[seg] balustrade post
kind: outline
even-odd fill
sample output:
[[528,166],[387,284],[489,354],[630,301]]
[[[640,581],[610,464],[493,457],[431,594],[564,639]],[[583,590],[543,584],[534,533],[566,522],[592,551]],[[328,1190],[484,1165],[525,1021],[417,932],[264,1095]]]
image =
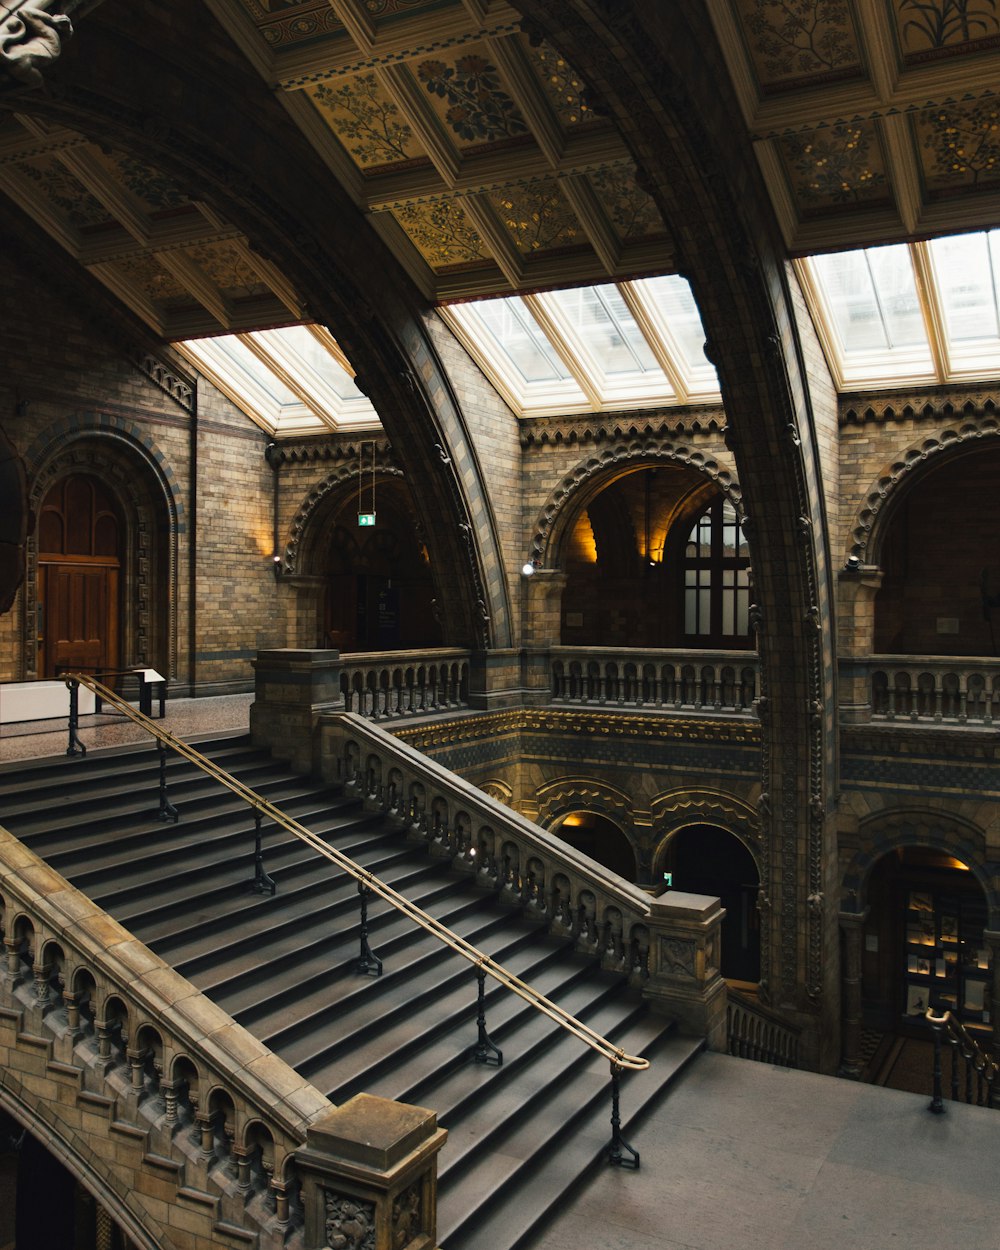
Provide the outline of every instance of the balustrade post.
[[304,1211],[303,1250],[317,1250],[329,1246],[364,1247],[374,1250],[429,1250],[437,1245],[437,1157],[448,1133],[437,1126],[434,1112],[361,1093],[308,1126],[306,1145],[296,1151],[296,1168],[301,1178]]
[[640,1166],[640,1154],[621,1137],[620,1100],[620,1080],[621,1066],[614,1060],[610,1061],[611,1076],[612,1108],[611,1122],[612,1128],[612,1139],[608,1149],[608,1158],[610,1165],[638,1170]]
[[643,988],[643,995],[657,1012],[675,1018],[682,1027],[696,1035],[705,1036],[709,1049],[725,1052],[726,1047],[726,984],[719,971],[721,947],[721,923],[726,913],[718,898],[679,891],[671,891],[650,901],[648,925],[650,933],[649,977]]
[[20,982],[22,978],[22,973],[20,953],[21,939],[13,935],[9,935],[4,937],[4,945],[6,952],[6,978],[10,982],[11,988],[15,988]]
[[[991,1035],[988,1052],[994,1064],[1000,1070],[1000,931],[987,929],[983,934],[983,939],[990,954],[990,987],[989,1004],[991,1028]],[[990,1106],[1000,1109],[1000,1082],[993,1080],[989,1088]]]
[[942,1089],[942,1037],[945,1017],[929,1019],[933,1035],[933,1089],[932,1098],[927,1110],[935,1114],[943,1114],[945,1110]]
[[839,920],[844,939],[844,956],[842,968],[842,994],[843,1030],[842,1055],[838,1075],[852,1079],[860,1079],[863,1066],[861,1055],[862,1025],[862,939],[864,922],[868,915],[868,908],[860,912],[840,912]]
[[195,1116],[195,1123],[198,1135],[199,1155],[202,1161],[206,1163],[215,1156],[214,1115],[206,1112],[198,1112]]
[[66,1012],[68,1029],[71,1040],[75,1042],[81,1036],[79,994],[64,990],[62,996]]
[[265,871],[263,862],[262,843],[262,822],[263,816],[259,807],[254,807],[254,813],[255,829],[254,876],[249,882],[251,890],[259,894],[269,893],[272,897],[276,892],[276,883]]
[[50,969],[49,965],[35,963],[32,967],[35,1000],[43,1009],[50,1002],[51,990],[49,979]]
[[160,1090],[164,1098],[165,1110],[165,1121],[172,1129],[178,1122],[178,1106],[179,1096],[178,1083],[171,1081],[161,1081]]

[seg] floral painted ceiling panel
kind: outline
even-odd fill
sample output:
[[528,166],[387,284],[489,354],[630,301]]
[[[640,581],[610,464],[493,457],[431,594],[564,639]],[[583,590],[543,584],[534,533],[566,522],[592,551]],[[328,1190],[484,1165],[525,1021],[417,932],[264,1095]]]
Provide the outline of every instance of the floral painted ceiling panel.
[[732,0],[760,87],[765,94],[793,90],[802,85],[862,76],[863,70],[858,34],[851,6],[846,0]]
[[958,187],[968,191],[986,191],[1000,188],[1000,103],[995,96],[969,104],[952,104],[924,111],[913,118],[911,122],[919,149],[926,191],[931,199],[952,194]]
[[79,228],[103,225],[112,220],[112,215],[99,199],[80,183],[63,165],[57,157],[42,157],[22,161],[18,166],[19,175],[44,197],[57,217],[72,226]]
[[434,202],[404,205],[392,212],[395,219],[432,269],[437,270],[452,269],[488,261],[491,254],[484,241],[466,214],[459,200],[442,200]]
[[583,122],[596,120],[596,115],[588,100],[585,84],[568,62],[550,45],[543,43],[534,48],[526,44],[527,54],[554,109],[564,127],[573,127]]
[[117,152],[99,152],[97,158],[105,167],[112,178],[127,189],[150,213],[173,211],[189,205],[188,197],[181,192],[169,178],[133,156]]
[[989,52],[1000,46],[1000,6],[996,0],[893,0],[897,36],[904,64],[915,65],[954,56],[958,52]]
[[355,163],[363,169],[374,169],[424,157],[423,149],[410,124],[389,91],[380,84],[374,72],[367,72],[342,81],[325,82],[307,89],[321,115]]
[[664,224],[658,209],[650,196],[637,186],[635,166],[629,166],[601,169],[590,176],[590,182],[603,206],[618,237],[625,242],[664,234]]
[[528,125],[503,85],[499,71],[483,45],[470,45],[457,55],[430,58],[413,62],[411,69],[428,97],[448,136],[459,148],[530,136]]
[[275,49],[345,33],[344,28],[328,0],[240,0],[268,46]]
[[225,240],[213,243],[204,243],[184,250],[184,254],[191,260],[219,292],[227,299],[255,298],[267,293],[268,288],[248,259],[244,248],[234,240]]
[[526,255],[587,242],[587,237],[574,213],[560,192],[554,180],[545,180],[525,186],[513,187],[490,193],[490,198],[505,229],[513,240],[519,252]]
[[822,212],[848,205],[891,204],[892,196],[879,136],[873,123],[838,123],[828,129],[781,137],[779,145],[792,192],[804,214]]

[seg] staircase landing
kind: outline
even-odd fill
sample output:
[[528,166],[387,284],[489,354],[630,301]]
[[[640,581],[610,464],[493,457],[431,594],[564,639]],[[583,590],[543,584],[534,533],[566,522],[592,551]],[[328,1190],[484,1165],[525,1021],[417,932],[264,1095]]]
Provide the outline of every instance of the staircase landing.
[[632,1175],[605,1169],[594,1174],[562,1206],[560,1220],[528,1245],[528,1250],[573,1250],[592,1245],[608,1250],[883,1250],[889,1247],[960,1247],[964,1250],[995,1250],[1000,1241],[1000,1195],[995,1182],[1000,1112],[953,1104],[942,1117],[927,1112],[928,1097],[704,1053],[670,1094],[646,1115],[635,1136],[642,1146],[642,1171]]

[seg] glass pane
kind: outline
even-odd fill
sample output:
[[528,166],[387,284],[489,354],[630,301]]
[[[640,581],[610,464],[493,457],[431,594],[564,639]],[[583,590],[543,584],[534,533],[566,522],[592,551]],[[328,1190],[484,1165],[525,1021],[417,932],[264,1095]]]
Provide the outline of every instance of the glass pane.
[[734,632],[736,612],[735,594],[733,590],[728,588],[723,591],[722,600],[722,635],[732,636]]
[[213,345],[217,346],[228,358],[236,373],[244,375],[268,393],[278,407],[289,405],[299,405],[301,401],[250,348],[235,336],[227,335],[212,340]]
[[866,250],[866,255],[890,348],[910,347],[926,343],[926,333],[908,247],[904,244]]
[[517,296],[503,299],[488,300],[465,306],[469,313],[476,318],[502,354],[509,359],[525,382],[559,381],[569,379],[570,375],[531,314]]
[[714,375],[714,368],[704,354],[705,335],[696,303],[687,280],[677,275],[666,275],[638,281],[632,284],[657,307],[682,353],[687,372],[692,372],[696,368],[708,369]]
[[697,631],[697,620],[696,597],[694,590],[688,589],[685,594],[685,633],[688,635],[694,635]]
[[597,366],[607,375],[641,372],[659,371],[655,358],[617,289],[613,285],[551,292],[551,299],[560,308],[584,343]]
[[698,633],[703,635],[710,633],[711,615],[711,593],[709,589],[702,589],[699,592],[698,614],[699,613]]
[[324,346],[322,342],[304,326],[294,326],[256,333],[253,337],[261,341],[266,349],[275,343],[285,357],[296,361],[300,360],[309,369],[341,399],[361,399],[362,394],[350,376]]
[[955,236],[933,240],[930,246],[949,340],[953,342],[996,339],[999,331],[996,286],[997,232]]

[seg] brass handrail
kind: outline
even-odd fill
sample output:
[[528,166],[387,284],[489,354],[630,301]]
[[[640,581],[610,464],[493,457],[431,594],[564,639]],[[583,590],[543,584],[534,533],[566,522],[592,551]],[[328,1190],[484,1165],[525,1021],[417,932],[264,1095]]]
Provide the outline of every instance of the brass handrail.
[[650,1066],[646,1058],[629,1055],[570,1014],[406,898],[338,850],[329,846],[316,835],[182,740],[175,737],[117,695],[114,691],[82,673],[64,674],[67,686],[74,682],[87,687],[165,745],[172,749],[260,812],[297,837],[461,956],[596,1051],[618,1068],[643,1071]]

